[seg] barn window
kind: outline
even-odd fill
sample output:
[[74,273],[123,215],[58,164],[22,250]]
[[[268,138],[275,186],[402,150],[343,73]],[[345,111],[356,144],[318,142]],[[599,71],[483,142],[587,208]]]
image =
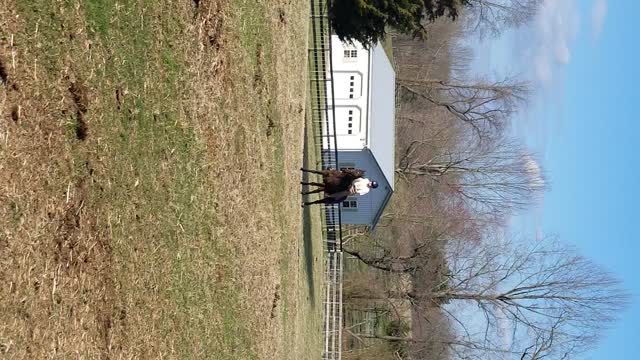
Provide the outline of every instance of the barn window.
[[347,199],[341,204],[343,204],[343,208],[348,209],[357,209],[357,200],[353,199]]
[[339,164],[340,170],[351,170],[355,169],[356,166],[355,163],[351,162],[344,162],[346,163],[341,163]]
[[344,50],[344,60],[347,61],[355,61],[357,58],[357,50]]
[[348,114],[349,112],[349,115],[352,115],[353,114],[353,110],[349,110]]
[[354,80],[356,78],[354,76],[350,76],[350,80]]
[[353,94],[350,94],[349,97],[351,99],[353,99]]
[[352,130],[350,128],[348,131],[349,136],[350,135],[352,134]]

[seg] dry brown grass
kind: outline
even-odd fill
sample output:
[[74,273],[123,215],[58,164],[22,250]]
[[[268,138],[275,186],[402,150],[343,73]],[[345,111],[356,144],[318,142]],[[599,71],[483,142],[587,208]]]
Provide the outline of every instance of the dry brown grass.
[[316,357],[319,346],[319,310],[311,306],[305,268],[302,247],[302,227],[297,194],[302,151],[305,99],[307,3],[278,1],[238,1],[158,2],[35,1],[31,2],[0,1],[2,89],[0,95],[0,286],[0,355],[9,358],[79,357],[94,358],[139,358],[180,357],[230,359],[299,359]]

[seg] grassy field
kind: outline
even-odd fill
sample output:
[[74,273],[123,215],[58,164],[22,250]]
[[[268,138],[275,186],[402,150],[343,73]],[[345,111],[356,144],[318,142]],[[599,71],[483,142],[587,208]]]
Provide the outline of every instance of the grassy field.
[[319,213],[299,211],[299,167],[303,160],[308,12],[306,2],[231,0],[227,1],[77,0],[0,1],[0,112],[0,358],[158,358],[293,359],[317,358],[321,350],[321,274],[322,248],[319,235]]

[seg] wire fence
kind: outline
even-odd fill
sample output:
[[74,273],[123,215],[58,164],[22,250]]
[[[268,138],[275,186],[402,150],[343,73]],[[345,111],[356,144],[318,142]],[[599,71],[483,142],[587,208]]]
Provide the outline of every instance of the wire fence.
[[[331,59],[331,32],[327,14],[328,2],[324,0],[311,0],[311,25],[309,51],[311,110],[311,117],[317,151],[320,155],[322,169],[338,169],[338,159],[337,140],[335,134],[335,128],[333,65]],[[324,307],[324,332],[325,342],[322,360],[341,360],[343,312],[342,299],[343,263],[341,217],[341,212],[339,204],[322,204],[324,217],[323,228],[325,259],[325,273],[326,283]]]

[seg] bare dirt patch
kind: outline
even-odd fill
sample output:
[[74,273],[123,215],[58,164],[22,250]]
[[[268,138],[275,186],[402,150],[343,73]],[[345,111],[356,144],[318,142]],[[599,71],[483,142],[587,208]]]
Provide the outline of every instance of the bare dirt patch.
[[226,15],[225,10],[227,6],[227,1],[212,1],[206,0],[204,1],[198,0],[194,2],[197,14],[197,19],[200,23],[201,28],[205,35],[204,40],[204,44],[217,51],[219,51],[223,43],[223,39],[225,28],[225,21]]
[[11,119],[16,123],[19,121],[20,109],[18,105],[13,105],[11,108]]
[[76,138],[81,141],[87,140],[88,132],[88,126],[85,118],[88,108],[88,96],[86,87],[81,82],[76,80],[77,81],[71,81],[68,90],[71,95],[75,109],[75,121],[74,130]]
[[275,289],[273,298],[273,302],[271,312],[270,318],[272,319],[276,317],[276,313],[279,302],[281,298],[280,293],[280,285],[278,284]]
[[4,62],[2,58],[0,58],[0,81],[4,84],[2,85],[7,86],[8,82],[8,73],[6,68],[4,64]]

